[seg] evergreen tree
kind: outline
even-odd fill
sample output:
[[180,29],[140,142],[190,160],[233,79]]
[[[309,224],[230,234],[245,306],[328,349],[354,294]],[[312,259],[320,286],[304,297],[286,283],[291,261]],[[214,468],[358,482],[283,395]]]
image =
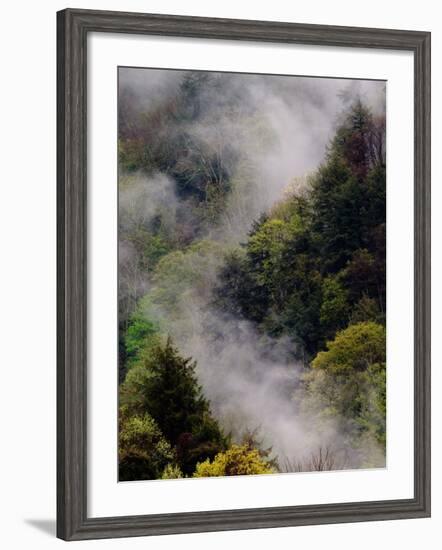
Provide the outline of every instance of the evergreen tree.
[[227,441],[210,411],[209,403],[203,395],[195,374],[196,363],[190,359],[181,357],[169,337],[165,343],[155,343],[139,364],[132,368],[122,389],[122,399],[136,415],[143,411],[149,414],[154,420],[164,436],[176,452],[177,462],[183,473],[187,475],[193,472],[197,462],[214,456],[226,447]]

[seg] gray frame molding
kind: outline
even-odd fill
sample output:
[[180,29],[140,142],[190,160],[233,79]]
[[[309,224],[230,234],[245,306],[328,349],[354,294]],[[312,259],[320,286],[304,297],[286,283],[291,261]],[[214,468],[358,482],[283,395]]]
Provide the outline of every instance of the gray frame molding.
[[[424,32],[192,17],[67,9],[57,14],[57,327],[57,537],[72,540],[259,528],[426,517],[430,516],[430,33]],[[415,379],[414,472],[415,495],[413,499],[338,504],[260,508],[235,510],[93,518],[87,518],[87,382],[87,274],[87,234],[86,219],[87,197],[86,149],[87,33],[94,32],[130,33],[177,36],[387,49],[412,51],[414,56],[415,102],[415,269],[415,342],[414,375]]]

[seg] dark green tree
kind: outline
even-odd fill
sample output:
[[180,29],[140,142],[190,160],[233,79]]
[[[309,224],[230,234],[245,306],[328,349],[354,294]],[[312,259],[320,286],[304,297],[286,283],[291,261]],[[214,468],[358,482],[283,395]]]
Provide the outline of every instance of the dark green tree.
[[226,446],[227,440],[210,412],[209,402],[203,395],[195,374],[196,363],[190,359],[181,357],[169,338],[164,344],[160,342],[153,346],[137,366],[132,368],[122,389],[122,400],[130,405],[133,414],[148,413],[155,421],[165,438],[175,450],[177,457],[177,462],[183,473],[187,475],[193,472],[197,462],[208,458],[212,458]]
[[224,264],[221,268],[218,275],[218,282],[213,291],[214,297],[213,301],[218,310],[230,315],[245,318],[258,323],[262,322],[267,313],[270,302],[270,293],[267,287],[257,281],[250,264],[250,259],[246,256],[245,251],[240,249],[231,253],[226,256]]
[[[215,302],[221,309],[246,318],[258,324],[262,330],[274,336],[286,334],[296,343],[306,364],[324,347],[326,342],[349,323],[353,310],[363,297],[375,301],[375,307],[379,312],[375,319],[382,322],[385,311],[385,171],[384,120],[374,118],[361,101],[357,101],[343,118],[329,149],[324,162],[299,193],[294,192],[255,223],[241,252],[229,256],[220,273]],[[355,318],[373,319],[373,313],[362,315],[362,302]]]

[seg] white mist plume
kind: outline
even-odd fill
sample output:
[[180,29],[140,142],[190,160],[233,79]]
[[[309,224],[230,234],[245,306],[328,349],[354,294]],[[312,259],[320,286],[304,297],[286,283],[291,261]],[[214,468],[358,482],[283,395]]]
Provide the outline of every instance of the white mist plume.
[[[344,105],[360,97],[379,115],[385,111],[385,83],[297,77],[234,75],[224,75],[229,83],[222,98],[211,98],[211,110],[196,124],[187,123],[186,132],[207,150],[222,155],[228,146],[238,153],[240,159],[231,178],[235,184],[228,199],[227,207],[216,227],[207,227],[204,238],[237,244],[245,239],[253,221],[278,201],[289,183],[318,167],[324,158],[326,148],[335,131]],[[215,311],[208,298],[191,287],[176,297],[176,309],[173,315],[158,305],[153,312],[174,339],[182,353],[198,361],[198,376],[215,414],[226,431],[239,439],[245,430],[259,429],[265,446],[271,446],[278,457],[299,457],[314,451],[320,445],[343,445],[342,436],[331,422],[319,434],[297,410],[293,398],[303,367],[293,359],[293,344],[285,339],[263,341],[263,336],[248,322],[222,316]],[[120,182],[120,231],[124,232],[153,218],[160,209],[173,230],[179,200],[175,193],[175,183],[167,174],[156,174],[151,177],[137,175]],[[120,74],[120,86],[133,94],[134,108],[142,112],[155,104],[159,93],[172,97],[177,92],[185,72],[175,71],[124,69]],[[137,296],[151,284],[145,274],[130,272],[136,262],[134,244],[123,240],[120,252],[120,293],[135,283]],[[214,253],[204,283],[210,289],[216,284],[216,273],[222,259]],[[236,100],[236,111],[229,108],[229,94]],[[125,284],[125,277],[136,281]]]

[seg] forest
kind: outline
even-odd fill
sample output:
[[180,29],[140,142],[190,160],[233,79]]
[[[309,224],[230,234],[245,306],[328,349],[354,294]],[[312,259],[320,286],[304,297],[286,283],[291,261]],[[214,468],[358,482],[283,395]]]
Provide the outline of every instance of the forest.
[[184,71],[120,68],[118,128],[119,192],[119,481],[123,481],[335,470],[385,467],[386,447],[386,165],[385,82]]

